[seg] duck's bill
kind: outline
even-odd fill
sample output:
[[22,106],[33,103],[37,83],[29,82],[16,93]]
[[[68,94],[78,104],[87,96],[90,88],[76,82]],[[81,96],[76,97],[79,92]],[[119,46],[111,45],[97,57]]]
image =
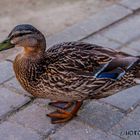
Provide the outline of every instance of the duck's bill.
[[4,41],[0,43],[0,51],[6,50],[14,47],[14,45],[10,43],[10,41],[11,40],[8,39],[4,40]]

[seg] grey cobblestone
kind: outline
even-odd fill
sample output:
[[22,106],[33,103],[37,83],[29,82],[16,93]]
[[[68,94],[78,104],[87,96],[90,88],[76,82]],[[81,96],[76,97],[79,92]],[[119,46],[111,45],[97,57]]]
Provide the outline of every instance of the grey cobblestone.
[[15,92],[19,93],[24,94],[31,97],[31,95],[23,89],[17,79],[15,77],[10,80],[4,83],[4,86]]
[[81,41],[86,42],[99,45],[100,46],[108,47],[109,48],[116,49],[122,45],[122,44],[115,42],[114,41],[103,36],[99,34],[95,35],[93,35]]
[[0,127],[0,139],[3,140],[41,140],[41,136],[40,136],[35,132],[28,128],[26,128],[22,126],[15,123],[5,122],[1,124]]
[[136,109],[130,114],[120,121],[120,123],[115,126],[111,131],[112,134],[120,136],[127,139],[128,140],[140,140],[140,107],[139,107]]
[[7,56],[6,59],[14,61],[18,53],[19,53],[23,50],[19,47],[15,47],[14,49],[13,47],[13,51],[12,55]]
[[20,50],[21,52],[21,48],[19,47],[15,47],[13,48],[5,51],[1,51],[0,54],[0,60],[3,61],[9,58],[12,59],[16,57],[14,57],[19,51]]
[[79,114],[79,118],[78,119],[82,120],[84,122],[88,123],[89,125],[107,132],[109,132],[107,131],[123,118],[124,114],[120,112],[116,109],[109,106],[108,105],[99,103],[93,100],[82,109]]
[[[51,111],[47,109],[49,108],[44,104],[40,104],[36,103],[34,104],[33,104],[29,106],[21,111],[12,116],[9,121],[11,122],[15,122],[23,125],[24,126],[31,128],[34,130],[35,130],[43,134],[49,133],[48,132],[52,129],[54,129],[56,125],[51,124],[50,119],[50,118],[45,115]],[[46,100],[45,102],[47,103]]]
[[101,33],[105,36],[109,38],[117,41],[121,43],[125,43],[134,39],[138,36],[140,35],[140,15],[138,14],[139,15],[135,15],[131,17],[129,17],[126,19],[110,27]]
[[140,0],[123,0],[120,2],[119,3],[124,6],[130,8],[128,9],[137,10],[140,8]]
[[106,8],[102,11],[91,17],[86,20],[67,29],[62,32],[55,35],[47,39],[48,46],[52,46],[53,45],[61,42],[72,41],[76,41],[86,37],[87,36],[98,31],[107,26],[129,15],[130,14],[132,14],[132,11],[119,5],[113,5],[113,6]]
[[105,102],[117,107],[122,109],[126,111],[135,105],[140,99],[140,87],[139,85],[134,87],[133,87],[122,91],[114,95],[107,98],[104,98],[103,101],[105,101]]
[[125,46],[119,50],[128,54],[130,54],[134,56],[138,56],[139,54],[139,52],[138,51],[126,46],[126,48]]
[[18,108],[26,103],[30,100],[29,98],[22,95],[17,94],[3,87],[0,87],[0,117],[6,114],[7,113],[12,112],[14,109]]
[[72,120],[74,121],[72,121],[68,124],[67,124],[61,129],[56,133],[53,135],[52,135],[48,138],[45,140],[122,140],[122,139],[116,136],[110,135],[110,134],[108,135],[100,130],[96,129],[93,128],[84,123],[79,122]]
[[14,76],[13,68],[11,63],[9,62],[3,61],[5,62],[1,62],[0,65],[0,84],[1,84],[12,77],[13,76]]
[[138,52],[140,56],[140,39],[137,40],[132,42],[128,45],[131,49],[132,49]]

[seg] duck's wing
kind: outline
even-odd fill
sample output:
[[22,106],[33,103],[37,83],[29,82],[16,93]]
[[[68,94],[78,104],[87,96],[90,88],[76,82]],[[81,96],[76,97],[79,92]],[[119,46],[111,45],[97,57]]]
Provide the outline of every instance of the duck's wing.
[[131,56],[130,55],[107,48],[103,48],[103,47],[91,44],[80,42],[69,42],[65,43],[59,44],[51,48],[46,52],[46,56],[47,64],[47,74],[48,72],[50,77],[51,81],[55,87],[56,88],[62,91],[62,90],[68,93],[69,92],[74,92],[75,90],[75,95],[79,92],[81,96],[86,96],[82,98],[84,98],[88,95],[95,94],[104,88],[105,88],[113,83],[118,80],[125,75],[126,72],[134,66],[137,62],[139,58]]
[[77,75],[90,76],[97,78],[110,78],[116,80],[122,77],[126,72],[128,70],[135,65],[139,59],[139,58],[120,52],[116,51],[112,49],[106,48],[99,46],[87,43],[79,42],[68,42],[66,43],[58,44],[47,51],[47,56],[50,56],[50,68],[51,66],[55,68],[56,68],[61,71],[70,72],[77,74]]

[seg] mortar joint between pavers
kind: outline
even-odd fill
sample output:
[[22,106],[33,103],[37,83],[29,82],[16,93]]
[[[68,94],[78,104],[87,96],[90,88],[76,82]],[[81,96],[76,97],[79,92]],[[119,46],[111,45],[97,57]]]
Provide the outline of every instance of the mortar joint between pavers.
[[132,112],[138,107],[139,107],[140,103],[140,100],[139,100],[129,108],[126,112],[127,115]]
[[14,113],[15,114],[23,109],[29,105],[33,103],[33,100],[27,100],[24,104],[13,109],[0,117],[0,124],[8,120],[10,116],[11,117]]
[[[125,5],[124,5],[119,2],[118,1],[117,5],[121,6],[132,11],[132,12],[137,11],[130,8]],[[124,0],[122,0],[122,1],[123,1]]]
[[133,14],[136,14],[140,12],[140,8],[139,8],[135,10],[133,10]]
[[5,61],[12,63],[13,63],[13,61],[9,59],[5,59]]
[[[2,85],[5,89],[6,88],[11,91],[17,93],[15,94],[21,95],[22,93],[22,95],[31,99],[35,99],[35,97],[31,96],[29,95],[31,94],[28,95],[22,91],[18,89],[14,88],[16,87],[11,87],[7,85],[6,86],[4,82]],[[10,80],[11,80],[11,79],[10,78]]]
[[16,76],[11,76],[11,77],[1,83],[0,84],[1,85],[5,85],[3,84],[9,81]]
[[118,107],[106,102],[103,100],[98,100],[99,103],[104,104],[116,109],[125,115],[128,113],[123,109]]

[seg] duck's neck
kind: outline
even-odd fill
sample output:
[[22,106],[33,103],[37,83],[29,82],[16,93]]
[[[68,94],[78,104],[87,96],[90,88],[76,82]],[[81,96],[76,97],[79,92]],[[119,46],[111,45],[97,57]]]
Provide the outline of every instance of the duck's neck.
[[13,64],[14,69],[16,76],[16,77],[19,81],[23,87],[28,86],[25,84],[30,84],[30,81],[31,83],[34,79],[37,80],[37,79],[36,75],[37,77],[38,68],[40,68],[41,70],[42,64],[39,62],[42,62],[44,55],[45,54],[40,54],[36,55],[32,54],[31,56],[27,55],[25,55],[22,53],[17,55],[15,60]]

